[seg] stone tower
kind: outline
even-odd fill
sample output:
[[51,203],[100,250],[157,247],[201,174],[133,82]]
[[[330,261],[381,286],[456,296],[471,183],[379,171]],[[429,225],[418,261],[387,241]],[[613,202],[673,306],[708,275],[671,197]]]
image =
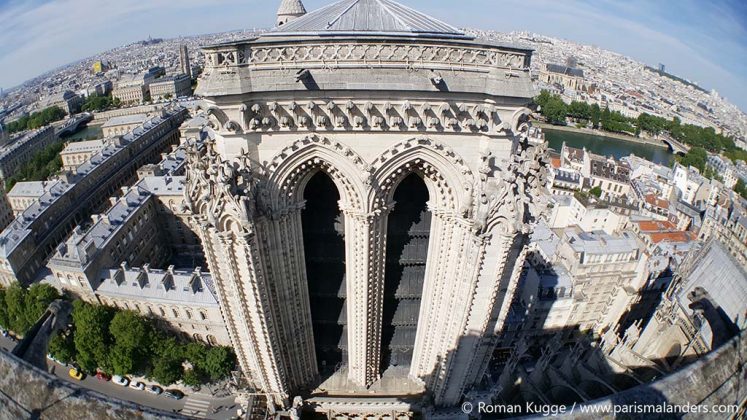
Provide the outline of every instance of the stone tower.
[[285,24],[306,14],[306,10],[301,0],[282,0],[277,13],[277,19],[276,26],[281,26]]
[[482,379],[511,304],[523,261],[525,241],[535,214],[545,173],[545,144],[527,122],[533,90],[529,72],[531,50],[482,42],[447,24],[390,0],[341,0],[255,38],[205,48],[206,65],[196,93],[204,97],[215,142],[191,152],[185,201],[193,213],[231,338],[243,371],[252,384],[284,404],[299,394],[315,409],[329,416],[413,412],[425,396],[437,406],[453,406]]

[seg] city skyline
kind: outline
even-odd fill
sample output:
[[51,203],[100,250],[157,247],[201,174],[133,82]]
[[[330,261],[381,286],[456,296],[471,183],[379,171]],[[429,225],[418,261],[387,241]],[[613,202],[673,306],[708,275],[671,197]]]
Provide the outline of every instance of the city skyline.
[[[668,72],[698,83],[706,89],[715,89],[743,110],[747,109],[747,84],[743,76],[747,71],[747,64],[742,58],[747,52],[747,5],[728,0],[710,3],[707,10],[697,1],[676,2],[677,15],[670,14],[675,2],[653,2],[639,1],[631,3],[576,1],[559,5],[546,0],[532,0],[529,4],[515,0],[505,0],[500,7],[506,13],[486,14],[481,12],[492,5],[487,0],[471,1],[454,11],[449,2],[441,1],[408,0],[403,3],[457,26],[505,32],[524,30],[595,46],[631,57],[652,66],[664,62]],[[207,6],[201,2],[189,0],[175,4],[158,0],[146,4],[129,0],[108,3],[105,8],[92,0],[35,1],[23,2],[11,0],[0,7],[0,65],[9,70],[0,77],[0,86],[9,89],[48,71],[113,48],[152,36],[168,38],[243,29],[266,28],[272,24],[278,2],[261,2],[257,0],[218,0]],[[304,3],[310,11],[330,3],[325,0],[310,0]],[[94,38],[89,36],[92,30],[99,34]],[[13,65],[20,62],[27,63],[23,66]],[[593,24],[604,20],[605,25]]]

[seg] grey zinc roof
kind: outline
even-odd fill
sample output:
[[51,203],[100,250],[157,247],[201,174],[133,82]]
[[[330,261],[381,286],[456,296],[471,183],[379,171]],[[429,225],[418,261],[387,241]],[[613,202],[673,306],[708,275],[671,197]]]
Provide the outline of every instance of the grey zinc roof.
[[584,77],[583,70],[575,68],[567,67],[562,65],[554,64],[546,64],[546,69],[550,72],[564,74],[571,76],[578,77]]
[[54,186],[59,181],[30,181],[26,182],[17,182],[7,195],[10,197],[26,197],[37,198],[42,196]]
[[104,140],[98,139],[100,140],[95,140],[75,142],[68,144],[63,150],[60,154],[70,154],[84,152],[92,151],[94,152],[102,149],[105,145]]
[[105,269],[100,272],[100,278],[104,280],[95,291],[103,296],[122,297],[166,304],[182,302],[189,306],[216,307],[218,302],[212,286],[211,274],[198,272],[146,269],[119,269]]
[[473,39],[460,30],[437,19],[390,0],[342,0],[307,14],[269,32],[264,36],[317,35],[367,34],[380,34],[406,36],[417,36],[447,38]]
[[305,14],[306,10],[304,6],[300,0],[282,0],[279,8],[277,12],[278,15],[290,15]]
[[687,259],[694,258],[687,272],[681,273],[683,280],[682,286],[677,293],[676,298],[688,314],[693,312],[688,306],[690,301],[686,295],[697,287],[703,287],[715,302],[740,329],[747,327],[747,321],[744,316],[747,299],[747,271],[731,255],[720,241],[712,241]]
[[123,125],[134,124],[138,124],[142,123],[148,119],[148,116],[145,114],[135,114],[131,115],[128,115],[110,118],[102,127],[109,127]]

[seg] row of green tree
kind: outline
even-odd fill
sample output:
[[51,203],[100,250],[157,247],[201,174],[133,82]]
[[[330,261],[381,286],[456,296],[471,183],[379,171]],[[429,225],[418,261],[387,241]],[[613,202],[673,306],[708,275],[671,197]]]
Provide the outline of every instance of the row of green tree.
[[559,95],[543,90],[535,99],[535,103],[540,106],[540,112],[549,123],[556,124],[565,124],[568,118],[575,120],[581,125],[612,132],[629,134],[638,136],[643,132],[653,135],[667,133],[677,140],[692,147],[700,148],[713,153],[720,153],[732,160],[742,160],[747,161],[747,151],[738,148],[731,137],[716,133],[715,129],[711,127],[704,127],[688,124],[682,124],[680,119],[675,117],[671,120],[645,113],[640,114],[637,118],[629,118],[616,111],[611,111],[607,108],[602,109],[596,104],[590,105],[584,102],[576,101],[566,104]]
[[99,369],[111,374],[144,376],[152,379],[163,385],[169,385],[180,380],[188,385],[198,385],[227,377],[236,364],[235,357],[231,349],[227,347],[210,347],[198,342],[182,343],[170,334],[156,328],[153,321],[134,312],[119,310],[112,308],[75,301],[72,315],[73,325],[71,329],[54,337],[50,343],[50,352],[53,357],[65,363],[74,362],[84,371],[90,374]]
[[56,289],[49,285],[45,284],[35,284],[27,289],[22,287],[16,283],[5,289],[0,288],[0,327],[13,332],[17,335],[22,337],[32,327],[45,311],[49,304],[60,297]]
[[15,121],[9,123],[5,126],[9,133],[14,133],[29,129],[36,129],[47,125],[52,122],[61,120],[66,116],[66,112],[57,106],[52,106],[41,111],[35,112],[27,116],[24,116]]
[[59,153],[64,149],[65,145],[59,142],[48,146],[35,154],[32,159],[24,164],[12,175],[6,179],[5,184],[6,191],[10,191],[17,182],[30,181],[41,181],[49,179],[51,176],[58,173],[62,167],[62,159]]
[[121,102],[119,98],[114,98],[110,95],[103,96],[97,95],[90,95],[81,107],[81,110],[85,112],[99,111],[103,111],[111,108],[115,108],[121,106]]
[[594,104],[590,105],[584,102],[576,101],[566,104],[559,95],[544,90],[535,99],[535,103],[540,106],[540,111],[543,116],[549,123],[562,125],[566,124],[567,118],[571,118],[583,125],[590,124],[592,128],[613,132],[632,134],[636,132],[636,127],[631,123],[631,119],[627,118],[617,111],[610,111],[608,107],[601,109],[598,104]]

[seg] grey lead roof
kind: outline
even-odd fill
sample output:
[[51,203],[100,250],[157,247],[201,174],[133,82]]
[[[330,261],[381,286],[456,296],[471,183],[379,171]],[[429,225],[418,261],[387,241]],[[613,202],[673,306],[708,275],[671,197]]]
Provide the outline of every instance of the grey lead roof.
[[372,34],[465,39],[474,39],[458,29],[439,20],[391,0],[342,0],[307,14],[267,33],[263,36],[316,35]]

